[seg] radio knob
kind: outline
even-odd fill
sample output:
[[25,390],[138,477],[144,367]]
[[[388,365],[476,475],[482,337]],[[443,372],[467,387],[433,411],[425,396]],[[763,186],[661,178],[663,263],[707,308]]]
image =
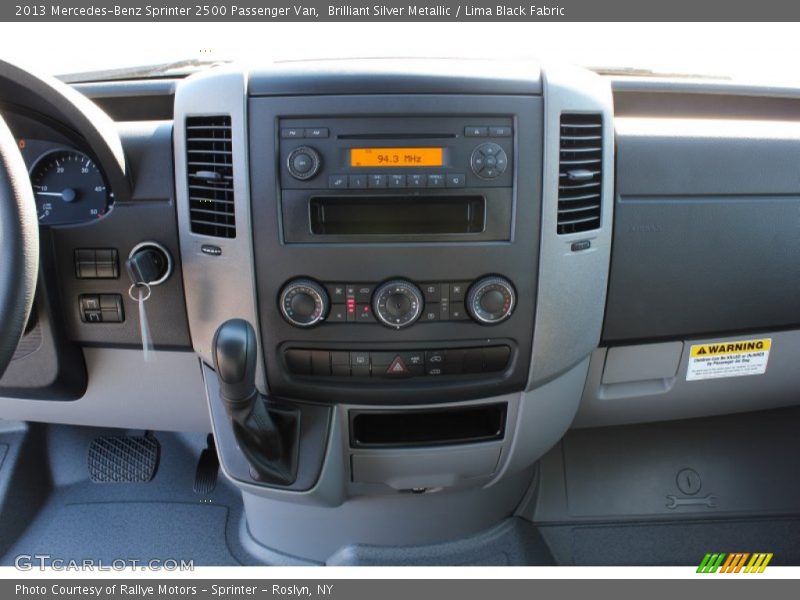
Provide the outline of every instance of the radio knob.
[[472,285],[467,295],[466,308],[473,319],[483,325],[495,325],[510,317],[515,307],[516,298],[513,286],[507,279],[495,276],[490,276],[481,279]]
[[423,294],[417,286],[404,280],[394,280],[381,285],[376,291],[373,298],[373,312],[381,323],[390,328],[399,329],[412,325],[420,317],[424,305]]
[[321,285],[309,279],[296,279],[285,285],[281,292],[279,303],[281,312],[285,320],[296,327],[310,328],[322,321],[327,315],[329,308],[329,298],[327,293]]
[[321,167],[321,157],[317,150],[308,146],[300,146],[291,151],[287,159],[287,168],[290,174],[295,178],[299,180],[307,180],[313,178],[319,171]]

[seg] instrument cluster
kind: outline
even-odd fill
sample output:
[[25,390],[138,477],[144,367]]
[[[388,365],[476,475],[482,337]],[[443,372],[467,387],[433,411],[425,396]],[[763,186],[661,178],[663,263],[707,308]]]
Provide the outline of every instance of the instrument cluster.
[[40,225],[48,226],[78,224],[92,221],[103,217],[113,208],[114,192],[108,187],[105,176],[90,152],[55,125],[51,126],[24,115],[7,113],[6,117],[28,168]]

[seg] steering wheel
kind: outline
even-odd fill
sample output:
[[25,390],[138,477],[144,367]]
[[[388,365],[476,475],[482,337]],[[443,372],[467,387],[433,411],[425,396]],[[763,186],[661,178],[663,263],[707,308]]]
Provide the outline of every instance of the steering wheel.
[[38,222],[35,203],[27,170],[15,140],[1,115],[0,118],[0,254],[0,352],[0,378],[4,374],[12,358],[26,325],[32,306],[38,273],[39,257]]

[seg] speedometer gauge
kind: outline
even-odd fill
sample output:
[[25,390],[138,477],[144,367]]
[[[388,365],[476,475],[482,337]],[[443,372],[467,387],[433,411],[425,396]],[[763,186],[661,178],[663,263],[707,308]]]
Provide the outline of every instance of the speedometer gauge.
[[31,171],[31,181],[37,206],[39,222],[43,224],[52,225],[75,223],[92,220],[103,216],[109,209],[113,196],[107,189],[103,176],[92,159],[82,152],[71,150],[55,150],[44,155],[36,162]]

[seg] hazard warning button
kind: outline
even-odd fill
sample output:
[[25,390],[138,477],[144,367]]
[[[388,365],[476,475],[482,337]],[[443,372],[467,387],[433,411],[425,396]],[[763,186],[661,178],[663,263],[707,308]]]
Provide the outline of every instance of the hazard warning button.
[[398,377],[402,377],[410,375],[410,371],[400,356],[396,356],[387,369],[386,374],[387,376]]

